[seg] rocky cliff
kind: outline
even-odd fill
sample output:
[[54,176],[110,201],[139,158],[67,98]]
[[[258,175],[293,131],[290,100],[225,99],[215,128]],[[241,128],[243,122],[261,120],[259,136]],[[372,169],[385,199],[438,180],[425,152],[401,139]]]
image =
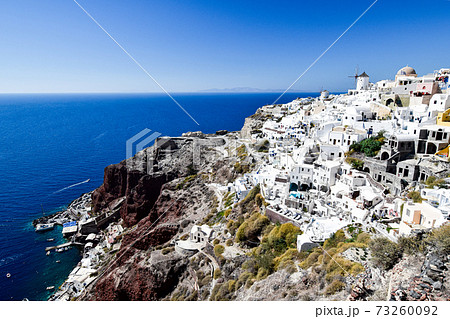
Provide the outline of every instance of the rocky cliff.
[[93,192],[92,199],[94,212],[106,210],[113,201],[121,197],[125,198],[120,209],[123,225],[128,229],[123,237],[120,250],[106,262],[95,281],[86,292],[82,299],[104,300],[155,300],[163,298],[174,289],[185,271],[189,260],[177,254],[161,254],[161,247],[168,244],[178,233],[188,232],[193,225],[200,223],[211,210],[217,198],[213,189],[207,184],[216,183],[227,183],[235,178],[232,168],[236,158],[227,156],[226,149],[235,138],[235,134],[205,135],[197,132],[188,134],[178,138],[159,138],[153,146],[118,164],[108,166],[105,170],[103,185]]
[[[226,185],[238,176],[241,162],[253,163],[261,153],[251,151],[252,146],[239,140],[240,135],[247,136],[262,126],[260,115],[247,119],[242,132],[206,135],[199,132],[185,134],[177,138],[159,138],[153,146],[118,164],[108,166],[105,170],[104,183],[92,195],[94,212],[106,211],[114,200],[124,198],[120,211],[122,222],[126,229],[121,239],[120,250],[108,254],[94,281],[90,284],[79,299],[84,300],[445,300],[449,298],[448,261],[448,245],[438,253],[432,248],[412,250],[406,244],[394,246],[394,251],[405,250],[402,259],[396,254],[389,269],[376,264],[370,256],[379,252],[377,246],[370,246],[370,235],[356,230],[344,230],[323,245],[308,252],[298,253],[295,248],[295,239],[300,230],[290,224],[286,226],[271,223],[265,214],[265,202],[256,186],[243,201],[235,204],[233,194],[220,191],[216,184]],[[187,237],[193,225],[214,225],[215,239],[203,249],[183,254],[174,248],[175,241]],[[391,251],[381,251],[382,255]]]

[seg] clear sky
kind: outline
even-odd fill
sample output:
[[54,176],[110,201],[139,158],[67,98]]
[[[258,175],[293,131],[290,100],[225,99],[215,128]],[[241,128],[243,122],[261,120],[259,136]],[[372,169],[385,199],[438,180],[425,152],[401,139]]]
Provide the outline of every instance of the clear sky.
[[[373,0],[307,1],[181,0],[77,0],[107,31],[169,91],[182,92],[216,88],[246,87],[284,90],[371,4]],[[161,92],[160,88],[138,68],[122,50],[71,0],[6,0],[0,2],[0,92]],[[355,83],[349,76],[353,74],[357,65],[370,76],[372,82],[393,77],[398,69],[407,64],[415,68],[419,75],[431,72],[441,67],[450,67],[450,18],[450,1],[444,0],[415,1],[381,0],[294,86],[293,91],[318,91],[322,88],[334,91],[345,91]]]

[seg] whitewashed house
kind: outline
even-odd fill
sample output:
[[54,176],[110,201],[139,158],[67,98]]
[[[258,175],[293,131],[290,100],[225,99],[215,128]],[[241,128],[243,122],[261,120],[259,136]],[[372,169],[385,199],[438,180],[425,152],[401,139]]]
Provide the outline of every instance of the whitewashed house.
[[437,208],[436,208],[425,202],[419,203],[406,202],[403,208],[402,217],[399,228],[399,235],[409,235],[417,231],[428,230],[440,226],[445,220],[441,211]]

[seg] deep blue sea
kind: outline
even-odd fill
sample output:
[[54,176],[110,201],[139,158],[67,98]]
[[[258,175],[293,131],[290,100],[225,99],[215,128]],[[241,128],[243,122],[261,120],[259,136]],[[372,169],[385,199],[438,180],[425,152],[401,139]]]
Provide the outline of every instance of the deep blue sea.
[[[176,136],[188,131],[202,131],[209,134],[221,129],[232,131],[241,129],[245,118],[254,113],[257,108],[273,102],[279,94],[275,93],[217,94],[175,94],[173,95],[201,126],[195,124],[168,96],[160,94],[50,94],[0,95],[0,300],[46,300],[52,292],[45,289],[49,286],[59,287],[80,259],[80,254],[76,248],[60,253],[45,254],[45,247],[64,242],[59,227],[47,233],[35,233],[31,222],[44,214],[58,211],[83,193],[91,191],[102,184],[104,166],[119,162],[126,158],[126,141],[145,128],[159,132],[163,135]],[[298,97],[319,96],[315,93],[288,93],[277,103],[286,103]],[[64,189],[88,179],[88,183]],[[47,242],[47,238],[55,238],[54,242]],[[6,273],[12,274],[8,279]]]

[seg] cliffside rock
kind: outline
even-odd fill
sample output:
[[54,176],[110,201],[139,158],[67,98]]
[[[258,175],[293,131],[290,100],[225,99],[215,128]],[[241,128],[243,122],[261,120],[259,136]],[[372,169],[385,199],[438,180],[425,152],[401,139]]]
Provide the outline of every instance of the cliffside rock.
[[266,119],[264,116],[262,109],[258,109],[256,113],[251,116],[246,118],[243,126],[240,132],[240,137],[246,139],[250,139],[251,137],[252,132],[256,130],[260,130],[262,127]]
[[129,227],[134,225],[149,214],[160,194],[164,184],[175,179],[195,174],[199,168],[211,167],[223,154],[216,151],[214,147],[220,147],[226,143],[225,138],[212,137],[208,138],[202,132],[194,132],[182,137],[175,138],[165,137],[157,139],[153,146],[138,153],[133,157],[118,164],[114,164],[105,168],[104,181],[102,185],[92,193],[92,201],[94,212],[98,213],[107,208],[116,198],[126,197],[120,210],[120,214],[125,226]]
[[170,177],[164,174],[159,176],[154,176],[145,175],[140,177],[137,182],[131,181],[133,174],[129,174],[129,179],[126,194],[126,199],[120,211],[125,226],[132,226],[149,214],[150,211],[160,194],[162,186],[170,180]]
[[167,255],[163,255],[158,250],[140,258],[134,258],[122,267],[116,269],[107,276],[97,283],[94,293],[91,299],[96,300],[118,300],[122,301],[135,300],[159,300],[171,292],[177,284],[182,273],[186,270],[187,260],[174,253]]
[[215,191],[206,184],[229,178],[236,158],[224,158],[227,137],[206,136],[195,133],[184,137],[172,138],[165,137],[157,140],[153,146],[118,164],[108,166],[105,170],[104,184],[96,190],[92,196],[96,213],[107,208],[116,198],[124,198],[120,212],[123,223],[128,229],[123,236],[120,249],[100,272],[101,274],[81,299],[88,300],[160,300],[173,291],[180,278],[184,276],[188,259],[175,252],[161,254],[161,247],[169,248],[171,240],[181,231],[189,231],[189,225],[198,224],[212,211],[215,195]]
[[107,166],[104,170],[104,181],[102,185],[93,192],[92,197],[92,203],[94,211],[99,212],[104,209],[114,200],[125,195],[127,187],[127,169],[125,163],[121,161],[121,163]]

